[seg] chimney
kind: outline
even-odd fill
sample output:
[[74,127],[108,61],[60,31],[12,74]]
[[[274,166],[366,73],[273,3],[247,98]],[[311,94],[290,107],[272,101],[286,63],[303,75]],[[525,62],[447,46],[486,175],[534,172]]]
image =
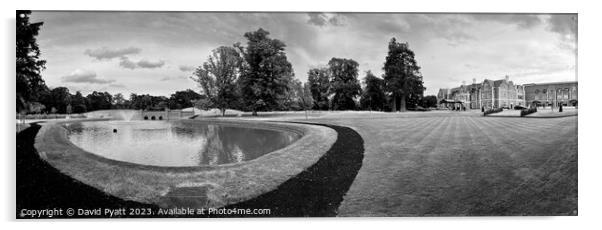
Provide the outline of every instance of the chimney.
[[505,77],[506,82],[507,81],[509,81],[509,76],[507,74]]
[[471,79],[473,80],[473,84],[476,84],[476,78]]

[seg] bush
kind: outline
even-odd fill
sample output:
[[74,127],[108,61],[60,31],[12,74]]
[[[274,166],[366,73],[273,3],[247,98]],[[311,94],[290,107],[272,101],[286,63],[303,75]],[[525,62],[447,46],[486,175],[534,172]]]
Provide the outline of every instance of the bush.
[[519,105],[515,105],[514,108],[516,110],[522,110],[527,108],[524,107]]
[[523,117],[527,115],[532,113],[537,112],[537,108],[535,107],[532,108],[524,109],[521,110],[520,116]]
[[486,116],[490,114],[495,113],[501,112],[504,110],[501,108],[496,108],[492,109],[489,109],[485,111],[483,115]]

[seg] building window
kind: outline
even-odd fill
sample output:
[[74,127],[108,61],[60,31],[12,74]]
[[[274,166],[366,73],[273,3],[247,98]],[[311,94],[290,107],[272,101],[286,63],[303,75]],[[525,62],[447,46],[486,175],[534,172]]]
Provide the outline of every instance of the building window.
[[572,87],[571,98],[572,99],[577,99],[577,95],[575,94],[577,94],[576,87]]

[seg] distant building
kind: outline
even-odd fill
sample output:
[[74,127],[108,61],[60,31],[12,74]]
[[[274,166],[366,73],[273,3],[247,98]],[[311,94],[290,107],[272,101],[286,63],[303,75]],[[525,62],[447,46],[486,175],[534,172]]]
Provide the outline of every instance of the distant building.
[[565,106],[569,105],[573,106],[577,106],[578,96],[578,85],[577,81],[568,81],[564,82],[538,83],[525,84],[526,100],[527,104],[531,105],[552,106],[557,106],[561,104]]
[[512,108],[515,106],[526,106],[525,95],[525,88],[521,85],[515,85],[507,75],[504,79],[498,80],[492,80],[486,79],[478,84],[474,78],[473,83],[468,85],[463,82],[461,86],[450,89],[440,89],[437,96],[441,107],[460,109],[501,108]]

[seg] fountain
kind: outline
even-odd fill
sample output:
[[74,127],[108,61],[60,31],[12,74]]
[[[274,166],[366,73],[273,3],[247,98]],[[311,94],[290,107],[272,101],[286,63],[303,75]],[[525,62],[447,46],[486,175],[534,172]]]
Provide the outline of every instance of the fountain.
[[120,116],[118,117],[125,121],[131,121],[138,113],[139,115],[139,111],[135,110],[118,110],[120,111],[116,111],[116,115]]

